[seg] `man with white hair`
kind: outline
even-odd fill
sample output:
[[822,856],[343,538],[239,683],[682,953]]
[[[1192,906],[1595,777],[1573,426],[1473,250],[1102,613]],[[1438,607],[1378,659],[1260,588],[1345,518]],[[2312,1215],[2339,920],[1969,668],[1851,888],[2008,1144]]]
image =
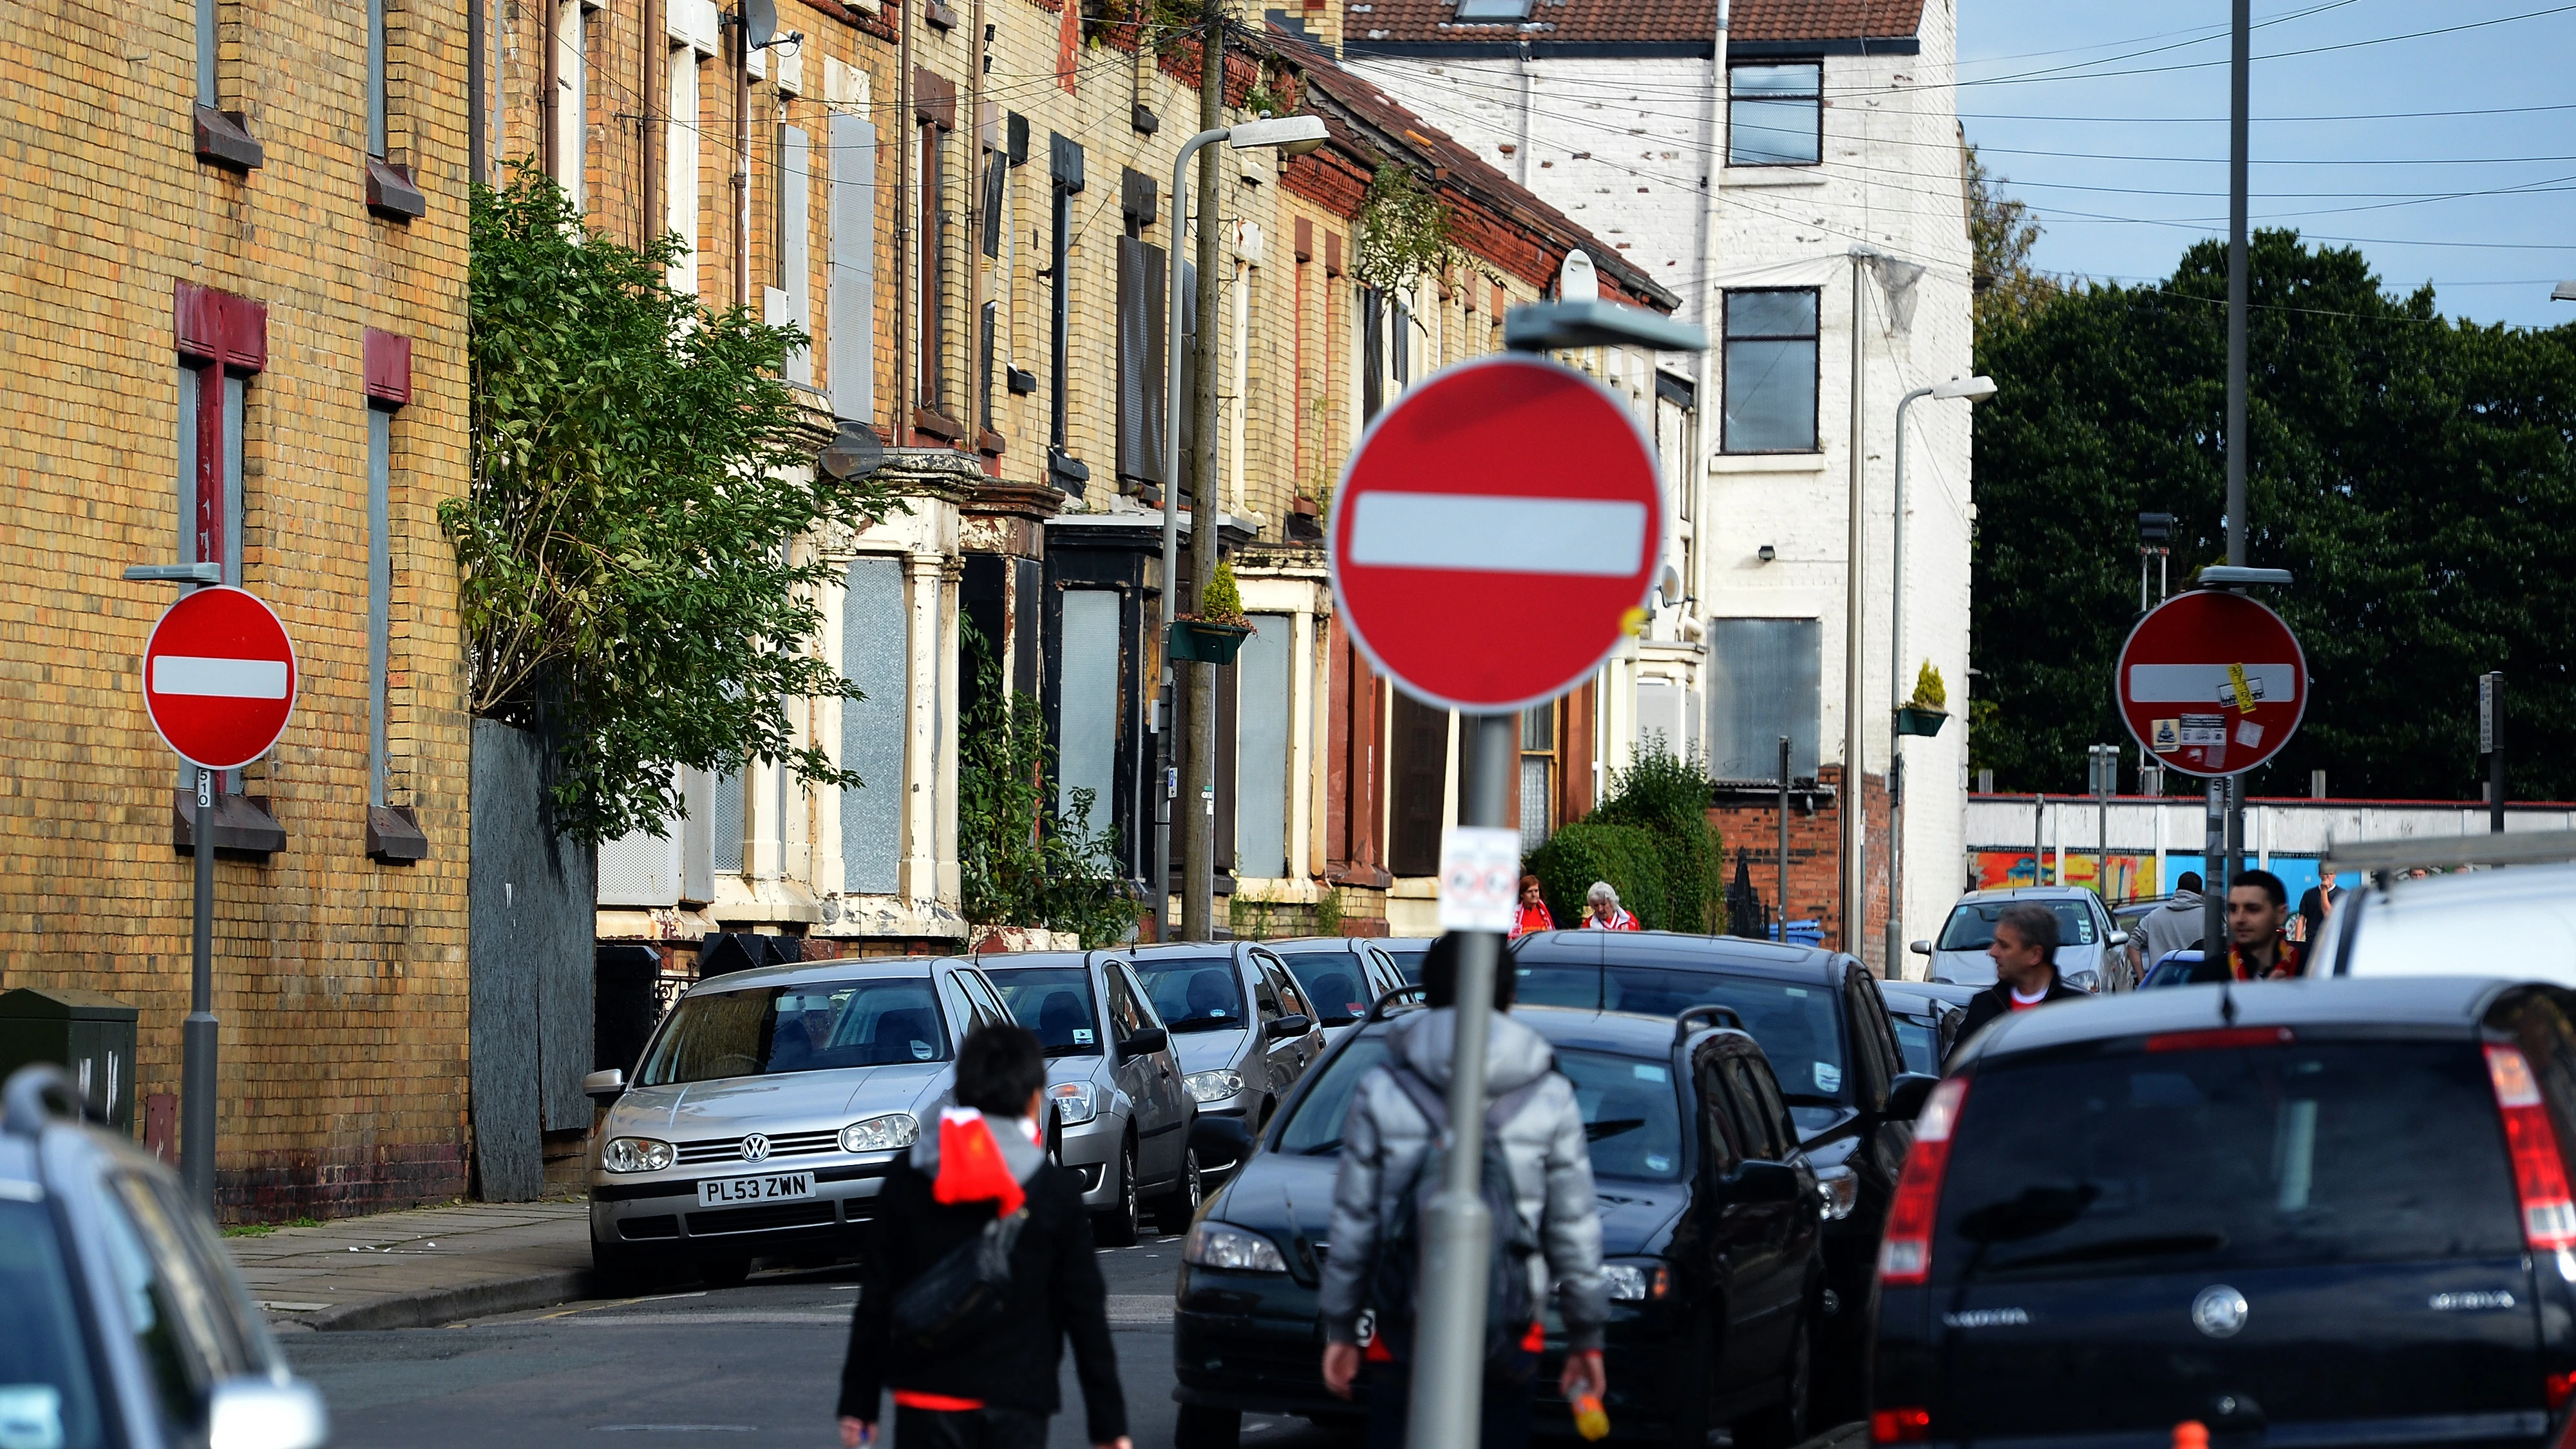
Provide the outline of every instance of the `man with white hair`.
[[1584,929],[1635,931],[1641,930],[1634,917],[1621,906],[1615,888],[1605,881],[1595,881],[1587,891],[1587,914],[1583,924]]

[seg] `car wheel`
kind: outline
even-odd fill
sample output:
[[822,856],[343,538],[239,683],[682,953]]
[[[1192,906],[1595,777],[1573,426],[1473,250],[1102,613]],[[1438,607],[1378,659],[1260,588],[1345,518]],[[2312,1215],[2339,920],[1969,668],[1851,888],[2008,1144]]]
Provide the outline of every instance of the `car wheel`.
[[1790,1357],[1779,1379],[1783,1397],[1778,1404],[1738,1422],[1735,1443],[1745,1449],[1789,1449],[1806,1441],[1813,1360],[1814,1321],[1811,1314],[1803,1314],[1794,1334]]
[[1114,1247],[1135,1246],[1141,1237],[1139,1203],[1135,1179],[1136,1171],[1135,1151],[1132,1142],[1123,1146],[1118,1165],[1119,1179],[1117,1201],[1110,1210],[1100,1215],[1097,1235],[1100,1245]]
[[641,1292],[650,1285],[652,1259],[644,1252],[630,1245],[593,1239],[591,1246],[591,1289],[593,1296],[607,1298],[630,1296]]
[[1179,1406],[1174,1436],[1176,1449],[1236,1449],[1241,1437],[1241,1411],[1185,1403]]
[[1186,1150],[1180,1183],[1158,1202],[1157,1226],[1165,1234],[1180,1234],[1188,1231],[1203,1200],[1203,1182],[1197,1151],[1192,1148]]
[[702,1283],[709,1288],[728,1288],[740,1285],[747,1278],[751,1265],[750,1255],[717,1253],[700,1256],[697,1260],[697,1272]]
[[1675,1449],[1706,1449],[1715,1440],[1720,1423],[1713,1411],[1719,1377],[1722,1335],[1717,1328],[1715,1311],[1694,1318],[1686,1371],[1681,1377],[1671,1418],[1671,1441]]

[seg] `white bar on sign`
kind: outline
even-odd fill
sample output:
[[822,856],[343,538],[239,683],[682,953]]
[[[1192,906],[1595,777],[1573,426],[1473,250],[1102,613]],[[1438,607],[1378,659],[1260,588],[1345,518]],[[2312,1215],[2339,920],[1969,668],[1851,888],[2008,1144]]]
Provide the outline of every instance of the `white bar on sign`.
[[1477,494],[1369,492],[1358,500],[1351,531],[1350,560],[1355,564],[1442,570],[1622,577],[1641,571],[1649,517],[1640,502]]
[[[2225,698],[2231,700],[2229,666],[2222,664],[2139,664],[2130,666],[2129,697],[2136,703],[2184,703],[2215,707]],[[2297,695],[2298,667],[2289,663],[2243,664],[2258,701],[2289,701]]]
[[287,694],[288,670],[285,660],[163,655],[154,659],[152,690],[159,694],[283,700]]

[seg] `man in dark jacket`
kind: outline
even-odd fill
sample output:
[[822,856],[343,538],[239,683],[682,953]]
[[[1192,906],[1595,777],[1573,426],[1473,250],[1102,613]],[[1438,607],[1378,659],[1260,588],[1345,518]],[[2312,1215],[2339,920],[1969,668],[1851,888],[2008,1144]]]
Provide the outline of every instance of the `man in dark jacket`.
[[[1087,1410],[1088,1440],[1099,1449],[1131,1449],[1091,1228],[1076,1174],[1049,1161],[1036,1131],[1046,1074],[1042,1049],[1035,1035],[1018,1026],[986,1026],[969,1033],[959,1049],[954,1107],[893,1168],[879,1197],[876,1237],[866,1255],[839,1400],[841,1443],[853,1449],[875,1440],[884,1389],[893,1390],[901,1449],[1041,1449],[1048,1439],[1047,1420],[1059,1408],[1058,1369],[1064,1339],[1070,1337]],[[891,1331],[892,1298],[1002,1214],[1027,1212],[1012,1249],[1009,1308],[989,1337],[962,1351],[933,1356]]]
[[2085,995],[2060,981],[2054,957],[2058,946],[2058,918],[2044,905],[2023,901],[2006,907],[1997,920],[1994,939],[1988,950],[1998,975],[1996,986],[1972,998],[1955,1040],[1963,1045],[1988,1023],[2015,1012],[2062,1000],[2081,1000]]

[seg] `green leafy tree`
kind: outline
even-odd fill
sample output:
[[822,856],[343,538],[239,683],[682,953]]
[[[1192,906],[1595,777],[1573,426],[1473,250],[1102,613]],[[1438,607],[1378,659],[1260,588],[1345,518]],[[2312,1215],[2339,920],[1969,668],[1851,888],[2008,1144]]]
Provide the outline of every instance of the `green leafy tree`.
[[[2306,247],[2291,231],[2262,231],[2251,245],[2248,562],[2293,569],[2297,585],[2264,595],[2301,637],[2314,691],[2299,737],[2249,784],[2255,792],[2304,793],[2310,769],[2324,768],[2337,794],[2456,799],[2477,791],[2474,675],[2501,667],[2510,683],[2515,795],[2557,799],[2576,789],[2576,699],[2565,642],[2576,630],[2576,328],[2525,330],[2443,320],[2429,287],[2389,294],[2354,250]],[[2175,513],[2174,582],[2224,557],[2225,247],[2206,241],[2160,286],[2096,286],[2070,291],[1980,332],[1977,363],[2001,388],[1974,420],[1979,523],[1974,548],[1973,646],[1980,672],[1971,757],[2006,789],[2072,791],[2083,786],[2087,744],[2130,741],[2113,707],[2111,668],[2138,610],[2137,512]]]
[[960,722],[959,817],[961,903],[969,920],[979,925],[1031,927],[1075,932],[1089,949],[1121,940],[1137,920],[1138,905],[1120,876],[1114,829],[1092,830],[1093,791],[1077,788],[1063,811],[1051,807],[1053,755],[1046,742],[1041,706],[1032,695],[1005,691],[999,667],[981,634],[970,622],[961,628],[970,665],[979,678],[976,702]]
[[799,406],[777,372],[786,349],[808,342],[800,330],[765,326],[745,308],[716,312],[666,283],[666,268],[686,251],[675,235],[638,250],[591,229],[558,185],[522,160],[504,187],[473,189],[469,285],[472,487],[438,511],[459,563],[470,711],[542,733],[554,759],[552,797],[558,830],[594,842],[643,828],[660,834],[683,812],[674,772],[683,767],[733,773],[755,760],[782,761],[804,780],[860,786],[816,748],[796,746],[781,700],[856,693],[810,646],[827,563],[789,561],[792,540],[820,526],[879,518],[890,504],[882,489],[817,480]]
[[1980,335],[1990,322],[2019,317],[2063,292],[2064,282],[2032,268],[2028,259],[2043,231],[2029,216],[2027,203],[1999,195],[1995,188],[2004,182],[1987,171],[1974,145],[1965,148],[1963,172],[1972,256],[1972,292],[1975,323]]

